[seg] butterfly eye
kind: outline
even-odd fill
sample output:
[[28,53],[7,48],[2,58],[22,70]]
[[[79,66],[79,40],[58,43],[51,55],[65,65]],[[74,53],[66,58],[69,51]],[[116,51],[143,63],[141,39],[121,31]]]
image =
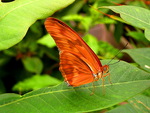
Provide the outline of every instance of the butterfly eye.
[[105,70],[103,71],[107,71],[107,67],[102,68]]
[[103,71],[104,73],[108,73],[109,72],[109,68],[106,64],[104,67],[103,65]]

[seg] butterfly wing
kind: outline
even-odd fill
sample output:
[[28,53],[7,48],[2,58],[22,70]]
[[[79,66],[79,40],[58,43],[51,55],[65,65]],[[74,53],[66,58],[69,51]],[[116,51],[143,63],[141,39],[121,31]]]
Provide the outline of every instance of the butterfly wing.
[[66,24],[59,20],[54,18],[48,18],[45,22],[45,26],[47,30],[48,31],[55,41],[58,48],[60,52],[60,70],[65,79],[65,81],[69,82],[69,84],[73,86],[77,86],[88,83],[94,81],[94,77],[93,74],[97,74],[98,72],[102,72],[101,68],[102,66],[97,56],[96,55],[90,48],[82,39],[79,35],[68,26]]
[[83,57],[76,55],[78,54],[74,54],[69,52],[61,52],[60,55],[60,69],[64,78],[65,78],[65,81],[70,85],[75,87],[78,86],[89,83],[94,81],[94,76],[93,78],[92,72],[90,68],[87,64],[87,63],[84,62],[84,58],[81,58]]

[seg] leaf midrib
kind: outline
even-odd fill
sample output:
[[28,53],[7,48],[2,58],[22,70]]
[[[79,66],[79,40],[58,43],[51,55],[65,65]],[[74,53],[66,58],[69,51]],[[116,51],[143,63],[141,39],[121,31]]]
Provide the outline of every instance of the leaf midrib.
[[[19,8],[27,5],[32,3],[36,1],[40,1],[38,0],[33,0],[35,1],[30,1],[24,4],[19,5],[19,6],[14,8],[3,15],[1,16],[0,21],[2,19],[7,15],[15,10]],[[15,1],[14,0],[14,2],[15,2]],[[17,2],[17,1],[16,0],[16,2]]]

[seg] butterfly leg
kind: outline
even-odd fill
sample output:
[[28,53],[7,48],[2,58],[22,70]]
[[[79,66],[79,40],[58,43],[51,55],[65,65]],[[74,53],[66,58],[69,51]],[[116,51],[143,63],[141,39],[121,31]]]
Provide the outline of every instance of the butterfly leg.
[[112,84],[110,74],[108,76],[109,83]]
[[105,80],[102,76],[102,94],[105,95],[105,87],[104,84]]
[[110,76],[110,73],[108,73],[105,75],[102,76],[104,77],[108,76],[109,83],[112,84]]
[[111,75],[109,74],[111,73],[106,73],[108,74],[101,76],[104,77]]
[[95,84],[94,83],[95,81],[92,82],[93,87],[92,92],[90,95],[91,96],[94,94],[95,90]]

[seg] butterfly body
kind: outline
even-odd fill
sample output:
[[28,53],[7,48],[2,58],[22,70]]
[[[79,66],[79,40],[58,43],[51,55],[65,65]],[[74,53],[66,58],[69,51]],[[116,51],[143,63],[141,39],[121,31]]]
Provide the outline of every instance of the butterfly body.
[[107,65],[102,66],[101,62],[100,61],[96,55],[92,50],[82,39],[79,35],[63,22],[55,18],[49,17],[51,18],[46,19],[45,24],[45,26],[48,32],[53,38],[59,50],[60,60],[60,68],[59,68],[65,80],[68,85],[75,87],[85,84],[93,82],[98,80],[108,75],[109,74],[104,75],[104,73],[107,73],[109,68],[109,66]]

